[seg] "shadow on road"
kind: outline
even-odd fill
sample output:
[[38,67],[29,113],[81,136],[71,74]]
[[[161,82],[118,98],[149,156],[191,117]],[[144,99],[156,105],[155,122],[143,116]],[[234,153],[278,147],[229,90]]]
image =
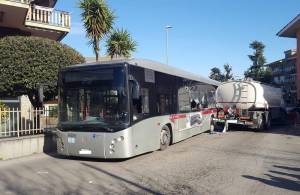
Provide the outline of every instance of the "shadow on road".
[[278,134],[294,136],[300,136],[300,126],[288,125],[279,125],[275,126],[272,126],[272,129],[271,130],[259,131],[262,133],[267,133]]
[[[295,167],[291,167],[274,165],[273,167],[277,169],[280,169],[280,171],[274,170],[270,170],[268,174],[263,174],[268,177],[268,179],[247,175],[241,175],[245,178],[252,180],[258,181],[264,183],[264,184],[279,188],[300,192],[300,181],[299,183],[300,177],[300,168]],[[287,173],[292,171],[294,172],[298,172],[296,173]]]
[[[300,136],[300,125],[297,126],[288,124],[286,125],[279,124],[275,125],[273,125],[270,129],[266,130],[258,130],[246,127],[246,126],[231,124],[230,125],[229,133],[230,132],[244,131],[260,133],[276,134],[287,135],[296,136]],[[222,132],[223,128],[224,127],[218,127],[218,129],[216,129],[216,132]]]
[[146,156],[149,154],[153,153],[153,151],[145,153],[139,155],[128,158],[119,158],[113,159],[95,158],[84,157],[74,156],[67,156],[61,155],[56,152],[45,153],[45,154],[57,159],[74,160],[82,161],[91,162],[114,163],[121,163],[129,160],[136,159],[141,157]]
[[115,174],[109,172],[100,168],[83,162],[84,163],[80,163],[83,165],[90,168],[100,172],[120,181],[121,181],[136,187],[146,192],[146,193],[155,194],[162,194],[158,192],[146,187],[134,182],[122,177]]
[[[118,175],[85,162],[81,162],[81,166],[76,167],[76,170],[72,165],[66,166],[60,166],[64,164],[58,162],[58,166],[42,166],[38,168],[30,165],[25,165],[21,168],[7,170],[0,173],[0,193],[5,192],[11,194],[18,194],[22,195],[35,194],[120,194],[120,190],[122,190],[123,194],[162,194],[157,190],[152,190],[158,188],[166,190],[166,189],[154,180],[144,175],[145,180],[150,182],[150,184],[142,182],[140,184]],[[135,180],[141,176],[132,173],[131,176]],[[137,191],[131,188],[134,187],[138,189]],[[110,177],[114,180],[112,181],[107,177]]]
[[67,156],[61,155],[55,152],[51,152],[53,153],[45,153],[48,155],[52,157],[57,159],[74,160],[90,162],[105,162],[103,163],[107,162],[111,163],[115,162],[117,163],[126,161],[128,159],[111,159],[95,158],[82,157],[72,156]]
[[278,165],[274,165],[274,167],[288,170],[293,171],[299,171],[300,173],[300,168],[292,167],[282,166]]
[[[22,195],[35,194],[95,194],[97,191],[105,194],[112,193],[118,193],[109,188],[108,188],[103,184],[97,184],[96,186],[92,186],[87,183],[86,179],[83,174],[78,174],[78,171],[68,169],[67,173],[66,171],[58,167],[51,167],[45,168],[45,172],[40,172],[34,168],[26,164],[22,169],[26,169],[26,172],[20,169],[3,172],[0,175],[0,191],[3,192],[3,191],[9,194],[18,194]],[[104,179],[98,177],[95,173],[89,172],[90,177],[97,178],[100,182]],[[70,176],[69,180],[65,179],[62,173],[67,174]],[[68,181],[71,180],[74,182],[73,183]]]

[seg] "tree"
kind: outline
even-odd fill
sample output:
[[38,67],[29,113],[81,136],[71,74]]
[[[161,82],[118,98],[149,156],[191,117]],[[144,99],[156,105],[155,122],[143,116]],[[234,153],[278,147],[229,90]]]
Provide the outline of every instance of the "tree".
[[214,67],[213,69],[212,67],[209,78],[217,81],[223,82],[224,80],[224,75],[222,74],[220,69],[216,67]]
[[34,107],[40,107],[41,105],[38,99],[38,89],[40,85],[44,86],[45,99],[51,99],[57,95],[57,77],[59,69],[74,64],[83,63],[85,60],[78,52],[68,46],[52,40],[36,37],[13,36],[0,39],[0,96],[13,96],[28,95],[31,102]]
[[270,83],[270,85],[273,81],[272,70],[271,68],[267,68],[263,67],[264,71],[262,72],[260,78],[261,76],[260,81],[266,83]]
[[224,80],[227,81],[233,79],[233,74],[230,72],[232,72],[232,68],[229,64],[225,64],[224,67]]
[[107,52],[108,54],[111,58],[116,57],[116,58],[121,57],[129,58],[130,57],[132,52],[136,51],[137,44],[131,37],[127,30],[121,29],[115,29],[110,35],[106,42]]
[[254,50],[253,54],[252,55],[248,55],[249,59],[252,61],[252,65],[250,67],[244,74],[246,78],[251,78],[258,81],[270,83],[272,80],[272,73],[271,69],[263,67],[266,62],[266,58],[265,60],[264,53],[265,45],[261,42],[257,41],[253,41],[250,45],[249,47]]
[[82,10],[81,16],[83,21],[86,32],[86,36],[90,39],[90,43],[93,47],[94,52],[96,56],[96,61],[100,60],[99,59],[100,45],[100,40],[105,36],[112,30],[115,17],[114,13],[113,13],[105,2],[104,0],[81,0],[79,4],[79,6]]
[[216,67],[212,68],[210,74],[209,78],[210,78],[214,80],[222,82],[227,81],[233,79],[232,68],[229,64],[224,64],[224,73],[222,73],[220,69]]

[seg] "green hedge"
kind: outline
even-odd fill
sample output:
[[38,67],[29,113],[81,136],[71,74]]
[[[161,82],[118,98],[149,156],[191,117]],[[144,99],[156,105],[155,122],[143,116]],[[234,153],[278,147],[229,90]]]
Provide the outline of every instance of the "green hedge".
[[82,63],[85,61],[82,55],[81,55],[76,51],[68,46],[52,40],[36,37],[15,36],[11,36],[0,39],[0,96],[11,96],[28,95],[31,100],[36,99],[34,98],[37,94],[37,89],[40,84],[44,84],[45,88],[46,99],[49,99],[57,95],[57,79],[58,71],[60,68],[75,64]]

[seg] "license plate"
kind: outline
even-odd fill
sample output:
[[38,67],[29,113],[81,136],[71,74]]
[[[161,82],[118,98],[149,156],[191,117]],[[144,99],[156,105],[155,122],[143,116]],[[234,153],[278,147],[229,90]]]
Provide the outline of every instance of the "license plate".
[[87,149],[81,149],[79,152],[79,154],[86,155],[91,155],[92,153],[92,151]]
[[228,123],[233,123],[235,124],[239,121],[235,120],[227,120]]

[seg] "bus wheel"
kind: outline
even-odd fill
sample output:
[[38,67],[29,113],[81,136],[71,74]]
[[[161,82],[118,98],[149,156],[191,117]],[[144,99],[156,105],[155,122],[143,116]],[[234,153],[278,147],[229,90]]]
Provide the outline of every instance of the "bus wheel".
[[214,122],[213,117],[212,115],[210,122],[210,132],[211,134],[215,132],[216,123]]
[[163,126],[162,130],[161,128],[160,141],[160,150],[165,150],[170,144],[170,142],[171,136],[169,127],[165,126]]

